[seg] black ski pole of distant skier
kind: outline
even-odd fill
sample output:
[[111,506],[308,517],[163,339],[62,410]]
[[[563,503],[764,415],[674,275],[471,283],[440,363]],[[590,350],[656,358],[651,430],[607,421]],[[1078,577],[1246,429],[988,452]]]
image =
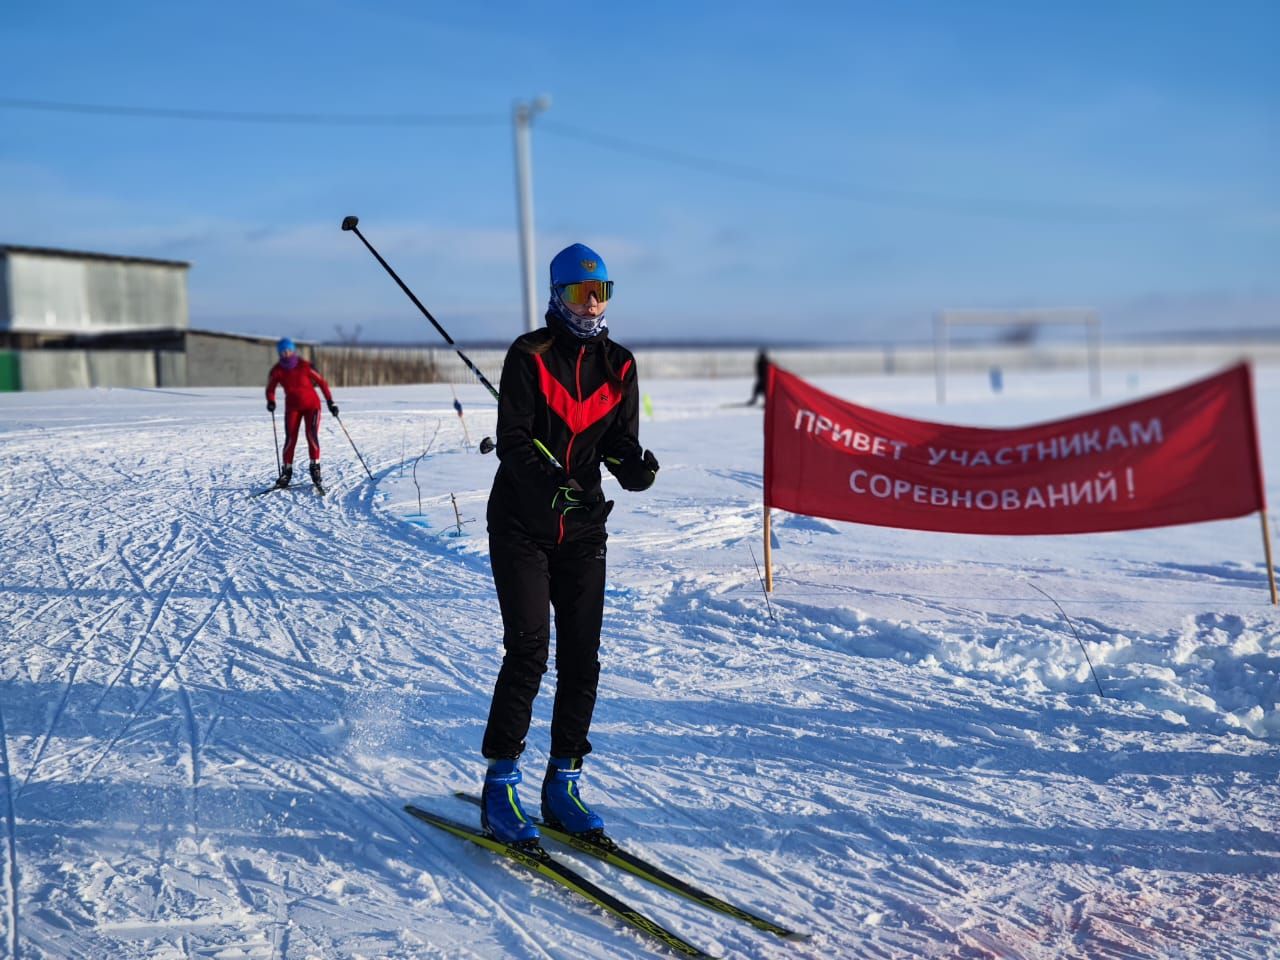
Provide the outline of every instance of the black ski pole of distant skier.
[[490,393],[496,401],[499,393],[469,358],[458,348],[451,337],[358,229],[358,216],[347,216],[342,220],[341,229],[355,233],[371,253],[395,281],[414,304],[431,323],[449,345],[454,347],[457,354],[464,363]]
[[278,436],[276,425],[275,411],[274,408],[271,412],[273,431],[273,436],[277,465],[277,477],[281,474],[282,470],[279,447]]
[[372,481],[374,477],[368,466],[355,444],[345,426],[338,415],[334,413],[334,418],[339,424],[369,477]]

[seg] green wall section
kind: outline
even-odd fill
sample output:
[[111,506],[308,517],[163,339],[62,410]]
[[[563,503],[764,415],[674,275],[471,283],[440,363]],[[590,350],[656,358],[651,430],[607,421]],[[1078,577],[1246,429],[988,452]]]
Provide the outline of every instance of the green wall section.
[[0,392],[9,392],[21,390],[21,375],[20,358],[17,352],[0,350]]

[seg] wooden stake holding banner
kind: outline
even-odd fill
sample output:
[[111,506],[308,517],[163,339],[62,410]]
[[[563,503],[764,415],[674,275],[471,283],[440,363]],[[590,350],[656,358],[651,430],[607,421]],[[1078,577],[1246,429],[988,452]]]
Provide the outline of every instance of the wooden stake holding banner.
[[[764,541],[763,550],[764,554],[765,588],[766,593],[772,592],[773,587],[771,557],[771,511],[767,503],[764,507]],[[1274,584],[1273,586],[1273,597],[1274,595]]]
[[1266,499],[1257,411],[1251,366],[1245,362],[1244,367],[1246,386],[1247,413],[1252,433],[1255,461],[1254,480],[1264,542],[1264,554],[1270,591],[1271,605],[1277,606],[1277,588]]
[[766,401],[764,416],[764,424],[765,454],[762,466],[763,496],[763,521],[764,589],[766,596],[772,591],[773,585],[772,574],[770,484],[771,476],[770,449],[769,438],[771,434],[771,425],[774,409],[768,400],[772,393],[775,369],[771,363],[765,367]]
[[1274,567],[1270,529],[1267,513],[1264,509],[1260,513],[1263,535],[1265,559],[1270,590],[1271,602],[1273,606],[1278,605],[1276,576]]

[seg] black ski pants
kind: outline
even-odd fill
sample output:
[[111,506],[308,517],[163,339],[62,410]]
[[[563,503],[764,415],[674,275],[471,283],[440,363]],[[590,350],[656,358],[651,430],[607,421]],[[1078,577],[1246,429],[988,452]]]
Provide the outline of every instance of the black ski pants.
[[504,656],[497,680],[482,747],[485,758],[517,758],[523,750],[531,721],[533,704],[548,663],[550,640],[550,607],[555,611],[556,644],[555,659],[556,690],[552,713],[550,755],[558,757],[582,757],[591,751],[588,733],[596,700],[600,666],[598,659],[603,609],[606,565],[605,532],[602,525],[598,534],[549,547],[508,532],[490,536],[491,565],[503,621]]

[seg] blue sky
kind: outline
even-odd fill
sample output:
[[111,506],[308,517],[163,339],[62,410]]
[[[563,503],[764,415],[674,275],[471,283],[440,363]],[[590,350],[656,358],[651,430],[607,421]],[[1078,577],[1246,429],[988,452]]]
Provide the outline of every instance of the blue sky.
[[[1132,2],[658,3],[578,6],[542,3],[48,3],[6,9],[0,78],[0,241],[189,260],[193,327],[327,339],[359,329],[361,339],[430,341],[435,334],[354,237],[338,230],[343,215],[359,214],[362,230],[458,341],[506,340],[522,329],[510,113],[513,102],[548,94],[553,106],[535,122],[533,144],[539,297],[548,260],[562,245],[582,240],[604,255],[616,284],[609,324],[619,340],[877,341],[925,338],[937,309],[1090,306],[1101,310],[1105,334],[1280,326],[1280,2]],[[32,102],[186,112],[190,119],[32,108]],[[332,122],[230,122],[206,113],[324,115]]]

